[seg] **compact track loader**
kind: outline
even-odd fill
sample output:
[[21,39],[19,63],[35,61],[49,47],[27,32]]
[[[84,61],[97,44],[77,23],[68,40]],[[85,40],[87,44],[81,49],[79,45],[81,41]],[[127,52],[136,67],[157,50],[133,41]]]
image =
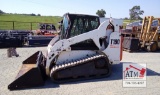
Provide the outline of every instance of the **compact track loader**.
[[122,23],[113,19],[111,22],[111,20],[107,20],[102,23],[100,23],[99,17],[90,15],[74,14],[70,14],[68,13],[63,16],[63,19],[61,25],[61,30],[60,35],[58,35],[52,39],[47,48],[47,52],[46,56],[43,55],[41,51],[39,51],[34,54],[28,58],[24,61],[22,67],[17,76],[15,80],[8,87],[8,89],[13,90],[32,87],[43,85],[45,81],[46,77],[50,77],[53,81],[57,83],[61,83],[78,80],[87,79],[99,78],[104,77],[108,77],[111,73],[111,64],[114,64],[119,63],[122,58],[122,45],[121,35],[119,31],[119,27]]

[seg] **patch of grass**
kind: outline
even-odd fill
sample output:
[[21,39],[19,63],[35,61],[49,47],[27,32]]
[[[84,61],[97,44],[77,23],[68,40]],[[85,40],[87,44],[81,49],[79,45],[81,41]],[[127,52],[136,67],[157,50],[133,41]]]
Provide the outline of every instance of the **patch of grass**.
[[[1,14],[0,17],[0,30],[12,30],[13,28],[13,20],[14,22],[14,29],[17,30],[31,30],[31,29],[33,30],[38,29],[38,23],[51,23],[55,25],[57,29],[58,27],[58,21],[59,23],[62,19],[62,17],[56,16],[31,16],[27,15],[13,14]],[[124,20],[123,25],[124,26],[125,26],[129,23],[133,22],[136,20],[129,21],[131,20]],[[31,26],[31,22],[33,22],[32,24],[32,28]],[[5,22],[5,21],[9,21],[10,22]],[[26,23],[27,22],[29,23]]]
[[[17,30],[30,30],[31,28],[31,21],[32,23],[33,21],[32,26],[33,31],[34,29],[38,29],[38,23],[51,23],[55,25],[57,29],[58,25],[58,22],[60,22],[62,18],[63,17],[55,16],[29,16],[25,15],[13,14],[3,14],[1,15],[0,16],[0,30],[6,30],[13,29],[13,20],[14,22],[14,29]],[[9,22],[4,22],[6,21],[11,21]],[[29,23],[26,23],[27,22]]]

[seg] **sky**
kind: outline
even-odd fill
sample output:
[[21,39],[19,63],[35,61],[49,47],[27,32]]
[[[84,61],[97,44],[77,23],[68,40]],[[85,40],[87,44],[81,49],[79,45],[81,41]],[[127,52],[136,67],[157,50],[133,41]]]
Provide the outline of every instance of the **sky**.
[[106,12],[106,17],[110,17],[110,15],[114,18],[120,18],[129,17],[129,9],[133,8],[132,7],[137,5],[141,7],[141,10],[144,10],[144,14],[140,17],[149,16],[160,17],[160,0],[0,0],[0,10],[1,10],[7,13],[21,13],[32,14],[30,13],[40,14],[44,16],[64,16],[62,15],[69,12],[70,13],[85,14],[96,15],[97,10],[104,9]]

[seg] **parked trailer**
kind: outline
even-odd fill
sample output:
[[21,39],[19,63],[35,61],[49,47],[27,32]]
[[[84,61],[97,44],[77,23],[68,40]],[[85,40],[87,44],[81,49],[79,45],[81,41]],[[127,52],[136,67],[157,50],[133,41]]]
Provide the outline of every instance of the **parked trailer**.
[[[57,33],[56,29],[54,25],[50,23],[39,23],[39,29],[36,30],[31,34],[27,36],[26,41],[27,46],[47,46],[52,39],[54,38]],[[33,35],[34,34],[36,35]]]
[[44,34],[46,35],[31,35],[32,33],[32,31],[18,30],[7,30],[9,31],[3,30],[5,31],[1,30],[0,33],[0,48],[16,47],[21,47],[25,45],[30,46],[47,46],[52,39],[53,37],[54,39],[55,35],[50,35],[46,33]]
[[52,35],[47,36],[41,35],[35,35],[33,36],[28,36],[27,39],[27,44],[26,42],[27,46],[47,46],[51,40],[56,36]]
[[24,45],[24,41],[25,37],[27,37],[30,32],[31,31],[17,30],[0,30],[0,48],[4,48],[15,47],[22,47]]
[[10,37],[5,35],[1,35],[0,38],[0,48],[4,48],[15,47],[22,47],[23,45],[23,38],[17,37]]

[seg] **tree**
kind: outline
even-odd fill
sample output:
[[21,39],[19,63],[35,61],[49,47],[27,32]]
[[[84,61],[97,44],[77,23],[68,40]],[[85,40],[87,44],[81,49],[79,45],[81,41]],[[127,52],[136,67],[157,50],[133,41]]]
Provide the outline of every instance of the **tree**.
[[42,16],[39,14],[37,14],[37,16]]
[[140,6],[133,6],[133,8],[131,9],[129,9],[130,16],[130,20],[136,19],[140,19],[141,18],[140,15],[143,15],[144,11],[140,9]]
[[99,10],[95,13],[100,17],[105,17],[106,11],[102,9],[100,10]]
[[0,11],[0,14],[3,14],[6,13],[1,10]]
[[126,20],[128,20],[128,17],[123,18]]
[[36,14],[32,13],[33,14],[29,14],[32,16],[36,16]]

